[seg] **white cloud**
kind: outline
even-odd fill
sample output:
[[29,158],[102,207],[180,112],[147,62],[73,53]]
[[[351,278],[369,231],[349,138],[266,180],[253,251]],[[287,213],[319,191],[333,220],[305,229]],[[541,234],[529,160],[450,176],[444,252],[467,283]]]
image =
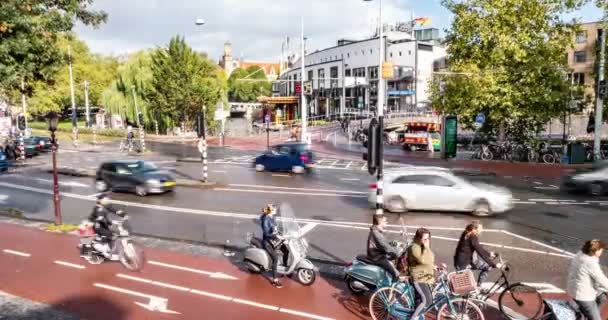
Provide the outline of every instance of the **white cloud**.
[[[245,59],[278,60],[283,39],[288,36],[292,38],[292,47],[297,45],[300,34],[300,18],[303,14],[305,21],[305,34],[308,38],[307,47],[309,51],[334,45],[339,38],[352,38],[357,39],[369,36],[377,23],[378,1],[348,0],[223,0],[216,1],[204,0],[95,0],[95,8],[106,11],[109,15],[108,22],[97,29],[79,26],[76,31],[84,39],[94,52],[118,54],[165,45],[172,36],[179,35],[185,36],[187,40],[195,49],[207,52],[211,58],[216,59],[222,54],[224,41],[232,41],[234,54],[239,57],[242,53]],[[411,14],[408,8],[409,0],[383,0],[383,10],[385,22],[403,21],[410,18]],[[195,26],[194,21],[199,17],[205,19],[206,23],[203,27]]]

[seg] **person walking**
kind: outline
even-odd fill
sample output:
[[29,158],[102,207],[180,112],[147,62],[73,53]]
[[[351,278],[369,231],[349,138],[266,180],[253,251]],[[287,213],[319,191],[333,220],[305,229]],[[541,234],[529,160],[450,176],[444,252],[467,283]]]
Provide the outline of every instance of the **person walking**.
[[483,225],[478,221],[474,221],[467,225],[460,238],[455,251],[454,260],[454,265],[456,270],[459,271],[469,268],[472,270],[476,270],[480,271],[478,278],[477,285],[480,287],[487,277],[491,268],[500,268],[502,264],[492,261],[496,254],[492,252],[488,252],[480,243],[479,238],[483,231]]
[[416,232],[414,238],[413,243],[408,249],[408,266],[412,282],[416,292],[417,300],[416,308],[410,319],[416,320],[423,319],[423,310],[432,304],[433,299],[432,290],[435,280],[434,272],[435,268],[435,256],[431,249],[431,235],[430,231],[424,228],[419,228]]
[[601,320],[601,307],[608,299],[608,279],[601,269],[599,260],[607,244],[598,239],[585,242],[580,252],[571,261],[568,274],[567,285],[567,293],[572,297],[579,307],[582,314],[589,320]]

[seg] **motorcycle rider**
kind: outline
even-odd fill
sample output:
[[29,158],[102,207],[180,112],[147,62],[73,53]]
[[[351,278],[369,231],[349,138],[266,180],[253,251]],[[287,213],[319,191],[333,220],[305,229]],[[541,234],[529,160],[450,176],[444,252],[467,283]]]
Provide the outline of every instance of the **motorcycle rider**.
[[370,230],[367,242],[367,257],[374,262],[374,264],[381,267],[391,274],[395,282],[399,278],[399,272],[391,261],[396,259],[399,253],[395,247],[390,245],[384,234],[384,231],[388,221],[384,215],[373,215],[373,224]]
[[111,244],[113,233],[110,228],[112,223],[108,216],[111,213],[115,213],[114,210],[109,207],[109,198],[106,194],[102,193],[97,198],[96,204],[93,211],[89,217],[89,221],[94,224],[93,227],[96,234],[95,242],[92,246],[107,258],[111,257]]
[[284,266],[287,266],[288,262],[289,253],[278,230],[274,216],[277,212],[277,207],[273,204],[268,204],[263,209],[263,213],[260,219],[263,235],[263,239],[262,243],[264,247],[271,255],[273,260],[271,284],[278,288],[282,288],[282,283],[278,280],[277,273],[278,266],[282,256]]

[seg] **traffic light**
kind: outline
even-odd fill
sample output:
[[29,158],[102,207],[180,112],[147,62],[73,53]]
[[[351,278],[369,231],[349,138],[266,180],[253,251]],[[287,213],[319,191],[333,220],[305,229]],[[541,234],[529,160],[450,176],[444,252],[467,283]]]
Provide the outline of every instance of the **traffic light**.
[[18,124],[18,129],[22,131],[24,131],[26,128],[26,119],[24,115],[19,115],[17,120]]
[[204,113],[200,112],[198,112],[196,116],[196,131],[199,138],[204,137],[205,133],[205,127],[204,120],[205,122]]
[[588,134],[593,133],[595,128],[595,116],[593,111],[592,111],[589,116],[588,122],[586,130]]
[[378,122],[375,118],[370,121],[368,132],[367,150],[368,172],[372,175],[376,174],[379,164],[380,149],[381,139],[381,133],[380,127]]
[[606,97],[606,82],[605,80],[601,80],[599,83],[598,92],[598,94],[602,99]]
[[144,122],[144,118],[142,113],[140,111],[138,114],[138,125],[142,127],[143,127]]

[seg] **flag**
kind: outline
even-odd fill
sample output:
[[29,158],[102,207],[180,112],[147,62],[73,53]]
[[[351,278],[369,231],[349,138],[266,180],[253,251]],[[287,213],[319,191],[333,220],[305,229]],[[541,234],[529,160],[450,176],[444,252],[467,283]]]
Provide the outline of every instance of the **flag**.
[[429,25],[431,23],[431,19],[428,17],[422,17],[414,19],[415,23],[419,24],[420,25]]

